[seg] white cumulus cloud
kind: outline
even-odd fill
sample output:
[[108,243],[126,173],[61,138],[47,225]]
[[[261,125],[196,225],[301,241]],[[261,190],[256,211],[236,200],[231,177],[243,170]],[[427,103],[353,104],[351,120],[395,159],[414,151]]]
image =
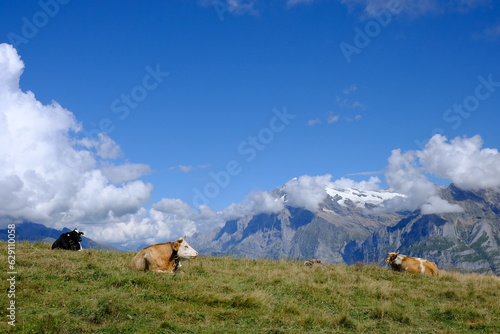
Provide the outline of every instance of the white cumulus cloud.
[[152,205],[152,208],[159,211],[182,218],[188,218],[194,214],[192,209],[190,205],[186,203],[179,199],[175,199],[163,198],[158,202]]
[[489,189],[500,191],[500,155],[497,149],[482,148],[482,140],[480,136],[476,136],[469,138],[456,138],[450,141],[445,136],[435,135],[429,141],[423,150],[403,152],[399,149],[393,151],[389,159],[389,163],[385,174],[388,185],[396,191],[406,195],[406,198],[395,198],[384,203],[386,208],[394,210],[412,210],[421,209],[424,214],[452,212],[460,212],[464,210],[458,205],[450,203],[439,197],[439,190],[436,185],[429,181],[426,175],[431,175],[449,180],[461,188],[470,190]]
[[287,205],[301,207],[314,212],[318,209],[319,204],[327,197],[326,188],[330,182],[331,176],[332,175],[314,176],[305,175],[298,178],[292,179],[285,184],[283,188],[286,194]]
[[98,236],[100,241],[113,244],[118,244],[129,249],[136,249],[144,246],[158,243],[171,241],[185,235],[189,236],[197,232],[207,232],[224,223],[222,215],[203,205],[199,207],[197,213],[188,204],[179,199],[170,199],[164,198],[152,205],[151,209],[140,208],[137,212],[123,216],[113,224],[102,224],[91,226],[94,235]]
[[267,191],[251,192],[241,203],[234,203],[222,210],[222,213],[224,220],[232,220],[247,216],[261,214],[267,214],[278,213],[284,209],[284,203],[281,198],[277,198]]
[[[116,244],[133,248],[144,245],[169,241],[184,235],[190,235],[197,231],[208,231],[223,223],[221,215],[206,206],[199,206],[197,213],[186,203],[178,199],[163,199],[152,205],[149,210],[144,207],[150,200],[153,186],[139,179],[152,171],[147,164],[127,163],[119,164],[115,161],[122,154],[119,146],[113,139],[102,133],[91,138],[82,136],[82,127],[73,114],[55,102],[45,106],[37,100],[32,92],[23,92],[19,86],[19,80],[25,66],[14,48],[7,44],[0,44],[0,222],[4,225],[13,221],[34,221],[56,229],[77,227],[85,232],[88,237],[101,242]],[[257,205],[263,205],[266,201],[260,200]]]
[[452,204],[441,198],[438,196],[434,195],[427,198],[426,203],[421,206],[421,214],[433,214],[450,213],[463,212],[463,208],[456,204]]
[[362,191],[366,191],[379,190],[380,186],[381,180],[377,177],[372,176],[368,181],[360,181],[358,182],[348,178],[343,177],[331,183],[331,187],[335,189],[339,189],[341,190],[349,188],[357,189]]
[[150,173],[151,169],[149,165],[136,163],[126,163],[121,165],[113,165],[102,167],[101,170],[102,174],[111,182],[115,184],[121,184],[130,181],[138,179],[143,176]]
[[[135,164],[115,165],[112,161],[120,155],[119,146],[110,138],[103,133],[93,138],[81,138],[82,127],[73,114],[56,102],[46,105],[41,104],[32,92],[23,92],[19,86],[19,80],[25,66],[14,47],[0,43],[0,222],[5,223],[11,221],[35,221],[56,228],[79,226],[94,223],[115,223],[136,213],[149,201],[153,185],[135,180],[150,167]],[[99,169],[104,163],[106,168]],[[112,183],[121,183],[120,187]]]
[[490,189],[500,191],[500,154],[497,149],[487,148],[482,148],[483,144],[483,140],[479,135],[469,138],[462,138],[458,137],[449,141],[443,135],[434,135],[427,144],[424,150],[417,152],[417,156],[427,171],[439,177],[449,179],[459,187],[467,190]]

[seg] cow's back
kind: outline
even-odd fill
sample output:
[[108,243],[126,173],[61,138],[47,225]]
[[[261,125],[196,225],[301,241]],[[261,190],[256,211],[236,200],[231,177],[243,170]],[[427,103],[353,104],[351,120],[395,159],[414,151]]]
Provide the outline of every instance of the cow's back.
[[56,239],[52,245],[51,249],[53,250],[56,249],[69,249],[69,244],[66,243],[64,238],[60,236],[58,239]]
[[76,229],[71,232],[61,234],[58,239],[56,239],[52,245],[52,250],[57,249],[69,250],[76,251],[82,250],[81,244],[80,243],[82,239],[81,240],[81,235],[83,235],[83,232],[80,232]]
[[425,275],[434,274],[438,272],[436,264],[432,262],[425,259],[406,256],[402,261],[402,271],[406,271],[412,273],[420,273]]

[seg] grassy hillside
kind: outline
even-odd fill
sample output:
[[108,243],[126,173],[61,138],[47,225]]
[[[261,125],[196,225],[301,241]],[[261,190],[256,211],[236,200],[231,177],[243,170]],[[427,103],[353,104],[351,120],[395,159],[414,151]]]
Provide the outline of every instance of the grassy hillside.
[[[460,333],[471,331],[475,333],[500,333],[500,277],[442,273],[436,278],[393,272],[386,268],[336,265],[311,268],[303,266],[301,262],[252,260],[228,258],[203,257],[183,263],[183,274],[159,274],[130,271],[127,266],[134,254],[91,250],[79,252],[52,251],[42,244],[17,243],[16,252],[16,329],[7,324],[7,282],[3,280],[0,332],[39,333],[299,333],[371,332],[392,333]],[[0,258],[7,273],[7,243],[0,243]]]

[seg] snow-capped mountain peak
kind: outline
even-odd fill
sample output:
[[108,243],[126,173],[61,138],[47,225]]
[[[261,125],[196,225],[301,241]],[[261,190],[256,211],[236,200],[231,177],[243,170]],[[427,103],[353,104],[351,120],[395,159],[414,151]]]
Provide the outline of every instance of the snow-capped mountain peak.
[[346,202],[347,200],[351,201],[354,205],[360,208],[365,208],[367,204],[371,205],[380,206],[384,201],[398,196],[405,197],[405,195],[385,190],[361,190],[349,187],[344,189],[336,189],[332,187],[327,187],[326,190],[327,194],[333,198],[339,204],[343,206],[347,206]]

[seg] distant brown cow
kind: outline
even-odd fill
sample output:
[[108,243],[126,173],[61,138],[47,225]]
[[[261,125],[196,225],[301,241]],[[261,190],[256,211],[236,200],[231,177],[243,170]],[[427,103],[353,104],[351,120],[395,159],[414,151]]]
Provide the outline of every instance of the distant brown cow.
[[311,260],[305,261],[303,264],[303,265],[308,267],[312,267],[316,265],[324,265],[321,262],[321,260],[313,259]]
[[412,257],[396,253],[388,253],[388,258],[385,259],[385,262],[389,262],[393,270],[398,271],[406,271],[412,273],[420,273],[426,275],[438,274],[438,269],[435,263],[432,262],[425,259],[417,258]]
[[185,238],[180,238],[174,242],[170,242],[157,244],[146,247],[140,250],[131,262],[130,267],[135,270],[143,271],[164,272],[173,273],[177,271],[181,265],[180,264],[180,259],[191,259],[198,256],[198,252],[193,249],[186,241]]

